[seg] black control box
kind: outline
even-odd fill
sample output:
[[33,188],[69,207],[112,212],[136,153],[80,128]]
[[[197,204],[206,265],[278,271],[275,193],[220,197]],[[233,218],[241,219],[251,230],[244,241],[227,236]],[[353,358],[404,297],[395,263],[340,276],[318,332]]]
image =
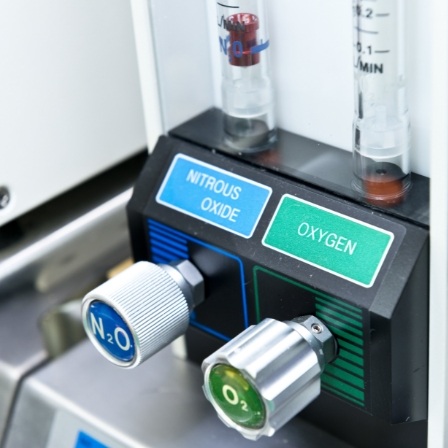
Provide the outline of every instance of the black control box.
[[[330,184],[304,171],[302,178],[275,166],[279,159],[274,151],[248,158],[225,153],[205,144],[195,144],[173,136],[161,138],[138,180],[128,211],[134,259],[165,263],[180,259],[190,259],[202,273],[205,279],[206,299],[191,315],[191,325],[186,337],[188,356],[199,363],[212,352],[246,328],[267,317],[283,320],[310,314],[317,316],[328,326],[338,342],[338,356],[325,370],[321,378],[322,394],[300,416],[358,447],[426,447],[427,419],[428,324],[428,225],[417,217],[402,210],[387,211],[364,204]],[[325,161],[321,177],[332,167]],[[310,170],[316,170],[317,159]]]

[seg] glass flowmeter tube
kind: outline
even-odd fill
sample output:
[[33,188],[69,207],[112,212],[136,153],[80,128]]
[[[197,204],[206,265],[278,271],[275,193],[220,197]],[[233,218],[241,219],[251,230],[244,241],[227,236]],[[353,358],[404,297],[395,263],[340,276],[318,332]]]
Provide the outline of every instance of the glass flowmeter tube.
[[355,95],[355,113],[353,129],[354,178],[353,186],[368,202],[387,205],[400,202],[410,186],[410,164],[409,160],[410,140],[410,126],[406,95],[404,57],[404,9],[406,0],[353,0]]
[[269,147],[275,142],[276,134],[275,126],[273,90],[269,72],[269,41],[265,3],[264,0],[221,0],[216,3],[217,11],[217,23],[219,30],[219,46],[221,55],[222,75],[222,98],[224,117],[224,127],[226,144],[232,148],[242,152],[247,152],[265,149]]

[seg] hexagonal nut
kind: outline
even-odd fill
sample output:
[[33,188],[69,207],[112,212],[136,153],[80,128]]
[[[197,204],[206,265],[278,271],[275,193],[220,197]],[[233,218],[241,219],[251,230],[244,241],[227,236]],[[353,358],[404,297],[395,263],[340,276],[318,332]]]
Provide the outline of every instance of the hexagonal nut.
[[190,301],[191,308],[194,308],[198,305],[204,301],[204,280],[201,274],[194,264],[187,260],[183,260],[170,264],[181,276],[183,280],[183,284],[179,284],[179,285],[183,291],[186,287],[189,291],[189,297],[186,298]]
[[292,322],[305,328],[317,343],[317,346],[319,350],[323,355],[325,363],[331,362],[337,355],[337,345],[336,340],[330,331],[322,321],[314,316],[308,315],[292,319]]

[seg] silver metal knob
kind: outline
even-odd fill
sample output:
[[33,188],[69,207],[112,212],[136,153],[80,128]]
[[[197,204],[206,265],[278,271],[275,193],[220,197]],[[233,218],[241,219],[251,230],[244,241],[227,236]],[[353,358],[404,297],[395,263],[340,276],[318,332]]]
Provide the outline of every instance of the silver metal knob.
[[122,367],[131,368],[137,366],[180,336],[185,333],[189,323],[189,315],[192,309],[204,300],[204,288],[202,275],[191,262],[185,260],[168,265],[158,265],[145,261],[137,263],[98,287],[86,295],[82,304],[82,316],[84,327],[89,338],[101,354],[111,362]]
[[313,316],[305,316],[285,322],[267,319],[255,326],[250,327],[203,361],[202,368],[205,376],[204,391],[207,398],[213,405],[222,421],[228,426],[237,430],[246,438],[256,440],[263,435],[271,436],[320,394],[320,377],[326,364],[335,358],[337,350],[335,339],[325,325],[318,319]]

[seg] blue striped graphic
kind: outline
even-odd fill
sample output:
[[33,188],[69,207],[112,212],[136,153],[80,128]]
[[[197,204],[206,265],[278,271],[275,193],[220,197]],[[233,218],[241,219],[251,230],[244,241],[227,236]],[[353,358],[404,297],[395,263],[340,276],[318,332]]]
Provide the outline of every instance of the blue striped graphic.
[[[245,275],[242,260],[234,255],[214,246],[208,244],[204,242],[151,219],[148,219],[149,242],[151,249],[151,262],[165,264],[182,259],[190,259],[189,253],[188,242],[192,242],[234,260],[238,263],[240,276],[243,318],[245,329],[249,326],[247,299],[245,287]],[[216,331],[196,321],[194,313],[190,315],[190,324],[222,340],[227,341],[231,338]]]
[[149,219],[149,240],[151,247],[152,257],[152,261],[156,263],[168,263],[182,259],[189,259],[189,254],[187,240],[184,236],[176,232],[172,229],[166,226],[161,225],[155,221]]

